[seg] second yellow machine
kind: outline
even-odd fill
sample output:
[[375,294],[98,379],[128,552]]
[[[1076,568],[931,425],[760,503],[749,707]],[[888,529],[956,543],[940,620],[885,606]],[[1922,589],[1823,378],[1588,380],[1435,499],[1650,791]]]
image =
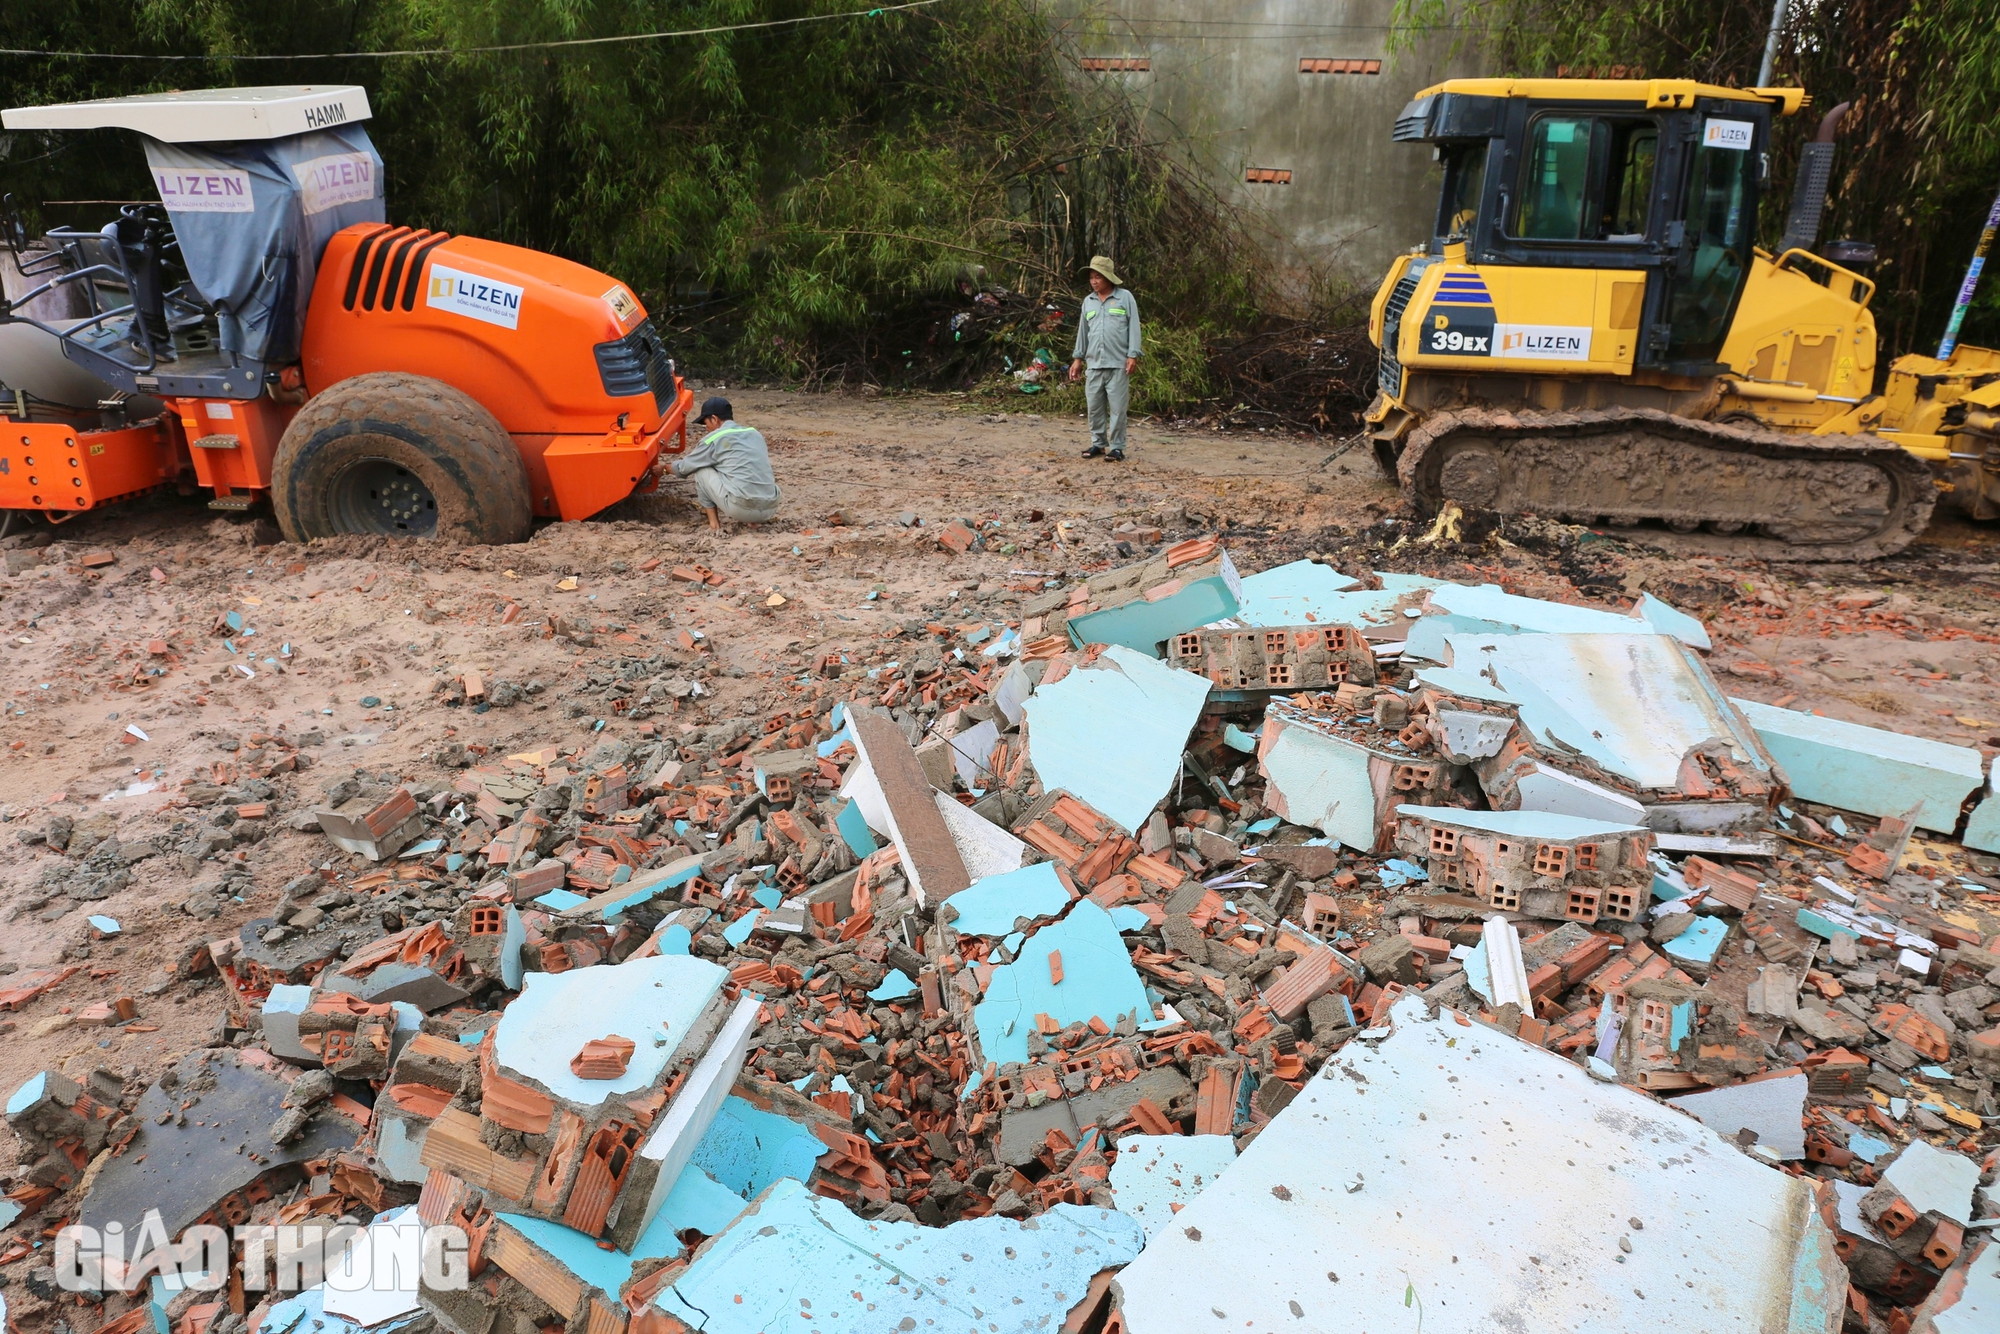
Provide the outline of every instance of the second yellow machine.
[[1784,238],[1774,254],[1755,246],[1773,117],[1799,113],[1807,98],[1799,89],[1735,89],[1676,81],[1453,80],[1419,93],[1395,123],[1396,140],[1432,143],[1444,177],[1431,241],[1393,264],[1371,307],[1371,337],[1381,352],[1380,385],[1366,418],[1378,459],[1425,512],[1450,503],[1493,511],[1729,534],[1755,554],[1814,559],[1865,559],[1897,552],[1923,531],[1940,490],[1976,519],[2000,516],[2000,352],[1960,346],[1948,360],[1906,355],[1890,367],[1878,394],[1869,246],[1848,241],[1816,246],[1841,106],[1828,113],[1803,155]]

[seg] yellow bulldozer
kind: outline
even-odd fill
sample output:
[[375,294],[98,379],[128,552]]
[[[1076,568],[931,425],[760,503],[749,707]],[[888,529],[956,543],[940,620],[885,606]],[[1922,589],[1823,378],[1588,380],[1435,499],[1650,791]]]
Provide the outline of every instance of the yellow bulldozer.
[[1946,360],[1911,354],[1893,362],[1878,393],[1870,245],[1817,241],[1842,105],[1827,113],[1803,154],[1785,233],[1774,254],[1755,245],[1774,117],[1799,114],[1808,101],[1801,89],[1734,89],[1681,80],[1462,79],[1423,90],[1396,119],[1395,140],[1431,144],[1444,178],[1431,240],[1394,263],[1371,304],[1370,335],[1380,353],[1379,388],[1365,418],[1378,461],[1424,514],[1447,506],[1619,526],[1646,524],[1724,534],[1742,554],[1818,560],[1866,560],[1903,549],[1922,532],[1941,493],[1976,519],[2000,517],[2000,352],[1960,345]]

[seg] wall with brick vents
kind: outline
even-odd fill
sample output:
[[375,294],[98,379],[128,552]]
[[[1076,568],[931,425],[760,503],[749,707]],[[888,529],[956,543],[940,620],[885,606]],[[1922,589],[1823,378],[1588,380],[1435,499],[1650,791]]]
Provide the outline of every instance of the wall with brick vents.
[[[1427,146],[1391,142],[1392,122],[1414,92],[1445,78],[1487,73],[1476,51],[1447,59],[1448,42],[1436,41],[1392,58],[1386,47],[1392,0],[1118,0],[1100,4],[1056,0],[1056,21],[1080,79],[1122,81],[1169,133],[1185,137],[1191,154],[1226,198],[1246,206],[1269,233],[1272,259],[1299,288],[1313,268],[1331,266],[1373,283],[1395,255],[1428,239],[1439,180]],[[1129,279],[1143,295],[1146,275],[1134,272]]]

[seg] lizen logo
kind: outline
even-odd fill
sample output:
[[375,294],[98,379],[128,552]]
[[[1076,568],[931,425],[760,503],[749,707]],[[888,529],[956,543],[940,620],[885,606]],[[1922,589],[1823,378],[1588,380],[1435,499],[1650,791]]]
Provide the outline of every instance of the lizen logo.
[[293,164],[292,170],[301,187],[304,211],[309,217],[347,203],[372,201],[376,196],[378,183],[375,162],[368,153],[343,153],[324,156]]
[[430,272],[426,301],[427,306],[452,312],[512,330],[517,328],[524,294],[523,287],[434,264]]
[[208,169],[155,167],[152,172],[162,201],[172,211],[184,213],[251,213],[255,211],[250,175],[246,170],[233,168],[214,168]]
[[1703,143],[1705,147],[1719,148],[1737,151],[1748,151],[1753,147],[1755,128],[1754,122],[1730,120],[1709,119],[1704,122]]
[[1593,332],[1590,327],[1517,325],[1501,324],[1496,326],[1495,356],[1503,358],[1577,361],[1588,360]]

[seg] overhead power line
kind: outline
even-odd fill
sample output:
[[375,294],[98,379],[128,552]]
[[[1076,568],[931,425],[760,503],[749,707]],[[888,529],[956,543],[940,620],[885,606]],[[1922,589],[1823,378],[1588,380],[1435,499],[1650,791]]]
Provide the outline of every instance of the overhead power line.
[[123,53],[12,48],[0,48],[0,55],[48,58],[174,62],[219,62],[331,60],[444,57],[560,49],[663,40],[813,24],[856,18],[866,18],[927,7],[943,0],[908,0],[902,3],[835,13],[709,27],[606,36],[454,48],[417,48],[371,51],[282,54],[181,54]]

